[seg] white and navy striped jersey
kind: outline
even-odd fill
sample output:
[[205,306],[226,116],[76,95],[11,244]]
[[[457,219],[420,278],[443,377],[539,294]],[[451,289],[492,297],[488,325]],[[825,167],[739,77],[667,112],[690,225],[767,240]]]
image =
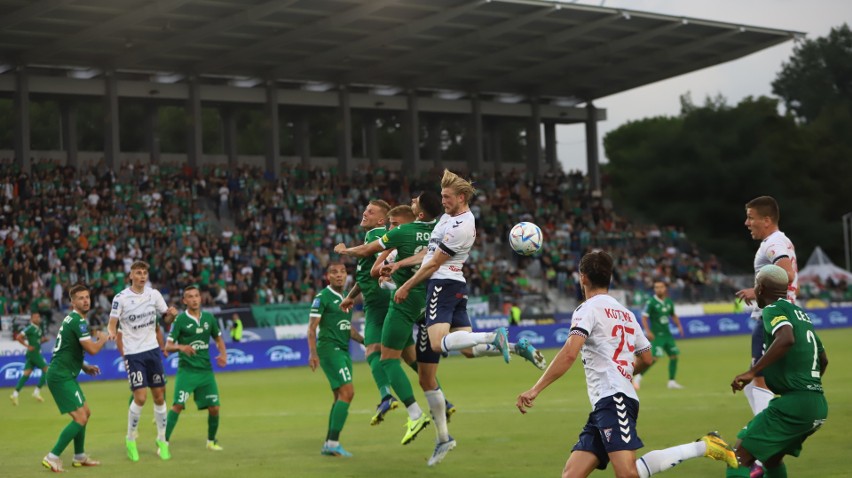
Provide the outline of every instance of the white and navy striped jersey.
[[571,334],[585,337],[586,341],[581,350],[581,355],[585,373],[589,398],[593,408],[600,399],[620,393],[639,401],[632,383],[632,377],[634,366],[634,356],[650,349],[650,343],[644,334],[634,314],[611,296],[603,294],[593,297],[582,304],[574,311],[572,318]]
[[[798,285],[798,268],[796,258],[795,248],[793,244],[785,234],[779,230],[774,232],[765,238],[761,243],[755,255],[754,264],[755,274],[757,274],[761,268],[767,265],[774,264],[783,258],[790,258],[795,274],[793,281],[788,285],[787,298],[791,303],[795,303],[796,296]],[[762,309],[755,306],[750,317],[757,320],[761,320]]]
[[122,334],[122,341],[125,355],[145,352],[159,347],[156,337],[157,318],[168,310],[167,304],[159,291],[146,286],[142,293],[136,293],[129,287],[118,293],[113,299],[110,318],[118,318]]
[[456,216],[443,215],[433,230],[429,243],[427,253],[423,260],[422,264],[428,263],[439,248],[450,257],[437,271],[432,274],[431,279],[448,279],[466,282],[463,273],[463,266],[475,241],[476,235],[475,217],[469,210]]

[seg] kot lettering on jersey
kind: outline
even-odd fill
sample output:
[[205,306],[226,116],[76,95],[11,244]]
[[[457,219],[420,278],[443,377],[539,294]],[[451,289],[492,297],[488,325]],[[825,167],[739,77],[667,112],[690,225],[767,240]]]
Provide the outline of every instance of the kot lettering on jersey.
[[[782,231],[775,231],[763,240],[755,255],[754,264],[755,273],[756,275],[763,266],[771,264],[775,264],[780,260],[784,258],[789,258],[792,262],[792,266],[795,273],[793,281],[788,285],[787,298],[790,302],[795,303],[798,286],[798,271],[795,248],[793,244],[787,236]],[[761,316],[761,309],[755,306],[752,312],[752,317],[759,320]]]
[[434,255],[439,248],[450,257],[437,271],[432,274],[431,279],[448,279],[466,282],[463,273],[463,265],[467,259],[476,237],[475,217],[469,210],[456,216],[443,215],[433,230],[429,243],[427,253],[422,263],[426,264]]
[[571,334],[583,336],[586,340],[581,353],[586,378],[588,395],[593,408],[601,398],[621,393],[638,401],[638,397],[631,383],[633,371],[634,356],[650,349],[650,345],[633,313],[609,295],[597,295],[585,302],[576,309],[572,318]]
[[160,292],[146,286],[142,293],[137,294],[130,288],[123,290],[114,297],[110,314],[110,318],[117,318],[120,324],[124,349],[125,354],[135,354],[152,350],[159,347],[156,337],[156,324],[158,316],[162,315],[169,309]]

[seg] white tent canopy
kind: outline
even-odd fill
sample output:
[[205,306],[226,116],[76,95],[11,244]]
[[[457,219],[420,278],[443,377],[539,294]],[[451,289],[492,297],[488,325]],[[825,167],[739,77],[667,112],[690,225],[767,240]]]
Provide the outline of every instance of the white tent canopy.
[[836,282],[846,281],[848,283],[852,283],[852,273],[842,268],[837,266],[830,260],[821,247],[817,246],[809,258],[805,267],[799,271],[798,276],[799,282],[814,282],[818,281],[824,283],[830,278]]

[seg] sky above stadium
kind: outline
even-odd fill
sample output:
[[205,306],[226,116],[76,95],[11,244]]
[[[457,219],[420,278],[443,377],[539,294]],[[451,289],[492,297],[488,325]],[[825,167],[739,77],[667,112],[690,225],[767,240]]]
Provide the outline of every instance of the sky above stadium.
[[[677,115],[680,111],[680,95],[690,93],[695,104],[703,104],[706,97],[720,94],[727,99],[728,104],[735,104],[749,96],[772,96],[771,83],[793,52],[794,42],[790,41],[740,59],[594,101],[596,106],[607,109],[609,119],[598,124],[601,160],[606,161],[602,141],[605,134],[629,121],[648,117]],[[810,40],[827,35],[831,28],[846,23],[852,25],[852,0],[718,0],[710,1],[656,0],[604,0],[603,6],[735,23],[804,32]],[[584,126],[559,126],[557,135],[559,159],[565,169],[586,171],[586,151]],[[601,0],[580,0],[575,3],[597,6],[602,4]]]

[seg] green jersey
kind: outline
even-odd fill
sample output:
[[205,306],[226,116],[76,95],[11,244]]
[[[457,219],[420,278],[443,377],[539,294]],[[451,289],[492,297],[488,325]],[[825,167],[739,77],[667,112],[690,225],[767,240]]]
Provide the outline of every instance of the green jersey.
[[808,391],[823,392],[820,371],[819,356],[824,350],[821,340],[815,333],[813,325],[807,314],[802,309],[786,300],[781,299],[763,309],[762,314],[762,319],[764,331],[764,342],[767,348],[771,345],[775,333],[782,327],[791,325],[794,335],[795,343],[782,358],[768,366],[763,371],[766,383],[773,392],[780,394],[797,391]]
[[328,286],[316,295],[312,303],[310,313],[311,318],[320,318],[317,342],[317,349],[337,349],[348,351],[349,349],[352,313],[340,310],[339,306],[344,296]]
[[179,369],[190,369],[198,371],[212,371],[209,349],[210,339],[220,337],[221,333],[217,319],[210,313],[202,311],[199,318],[192,317],[187,310],[176,317],[169,334],[168,340],[180,345],[190,345],[197,353],[191,356],[179,351]]
[[79,374],[82,368],[84,355],[84,350],[80,342],[91,339],[88,323],[85,318],[73,310],[63,321],[58,333],[53,351],[53,356],[49,368],[49,379],[53,380],[60,379],[75,379]]
[[649,326],[654,336],[672,336],[669,324],[670,319],[674,314],[675,306],[669,297],[662,300],[654,295],[647,303],[642,315],[648,317]]
[[[375,262],[377,255],[372,255],[367,257],[358,259],[355,277],[355,279],[360,288],[365,304],[382,304],[386,305],[390,299],[389,291],[380,287],[377,279],[370,275],[372,267]],[[365,235],[364,244],[371,243],[381,238],[387,231],[385,227],[379,227],[369,230]]]
[[[384,249],[396,248],[397,252],[396,263],[411,256],[415,255],[428,246],[436,220],[428,222],[414,221],[414,222],[401,225],[389,231],[380,238],[380,243]],[[414,267],[404,268],[399,268],[392,276],[393,281],[399,286],[403,284],[417,272],[419,265]],[[415,288],[425,290],[425,280]]]
[[21,333],[25,335],[28,345],[34,347],[33,351],[28,350],[26,354],[27,356],[36,355],[40,355],[41,345],[42,331],[40,327],[34,324],[30,323]]

